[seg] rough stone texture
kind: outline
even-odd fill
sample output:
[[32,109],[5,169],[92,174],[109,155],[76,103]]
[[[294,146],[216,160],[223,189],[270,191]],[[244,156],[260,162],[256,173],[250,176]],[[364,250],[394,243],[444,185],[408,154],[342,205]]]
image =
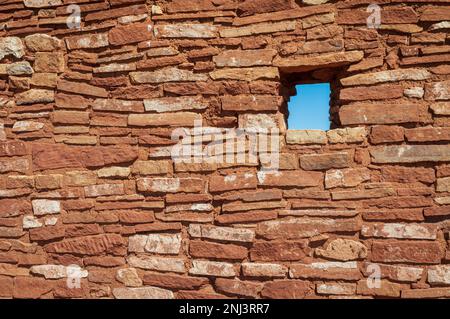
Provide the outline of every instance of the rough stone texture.
[[361,243],[353,240],[345,239],[337,239],[332,241],[327,245],[325,249],[316,249],[315,253],[319,256],[329,259],[345,261],[367,258],[367,254],[368,248]]
[[[369,1],[287,0],[172,0],[150,1],[120,0],[7,0],[0,7],[0,298],[449,298],[450,134],[449,1],[380,1],[382,16],[380,28],[366,28]],[[330,82],[330,131],[287,129],[288,106],[296,84]],[[248,143],[255,134],[262,139],[271,129],[280,139],[267,141],[268,149],[279,146],[279,158]],[[82,13],[80,30],[67,29],[68,5],[79,4]],[[69,289],[65,283],[74,263],[81,266],[82,289]],[[373,289],[366,285],[374,263],[381,268],[381,287]],[[180,146],[191,146],[191,161],[179,161]]]

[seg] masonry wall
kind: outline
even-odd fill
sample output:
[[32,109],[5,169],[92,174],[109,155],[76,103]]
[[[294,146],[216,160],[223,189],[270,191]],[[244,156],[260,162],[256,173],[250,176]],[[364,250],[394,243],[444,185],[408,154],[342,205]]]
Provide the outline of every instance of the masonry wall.
[[[140,0],[4,0],[0,4],[0,297],[15,298],[368,298],[450,297],[450,101],[450,0],[379,1],[205,0],[144,1]],[[183,127],[187,133],[196,121],[206,128],[280,129],[279,172],[267,173],[264,153],[254,162],[174,162],[172,131]],[[330,132],[286,130],[287,102],[298,82],[331,82],[333,90],[330,114],[333,123]],[[367,6],[374,3],[381,5],[381,24],[375,29],[367,28]],[[80,29],[69,14],[81,9]],[[74,278],[74,264],[82,268]],[[206,144],[212,139],[205,134],[202,141]]]

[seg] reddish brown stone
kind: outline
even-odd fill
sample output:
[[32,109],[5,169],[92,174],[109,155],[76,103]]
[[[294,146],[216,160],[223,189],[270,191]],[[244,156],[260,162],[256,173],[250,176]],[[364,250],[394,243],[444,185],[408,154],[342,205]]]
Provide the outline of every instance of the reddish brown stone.
[[153,222],[155,219],[154,215],[152,212],[146,211],[139,212],[139,211],[123,211],[119,213],[119,219],[122,223],[127,224],[132,224],[149,223]]
[[221,278],[217,278],[215,282],[215,286],[218,291],[227,294],[236,295],[244,297],[256,298],[259,292],[262,288],[262,283],[249,282],[237,280]]
[[228,214],[224,214],[217,216],[215,220],[221,224],[229,224],[248,223],[264,221],[274,219],[276,219],[278,215],[276,211],[253,211],[249,212],[241,213]]
[[103,253],[108,253],[116,255],[122,255],[125,251],[125,243],[122,237],[116,234],[103,234],[105,235],[90,236],[79,238],[65,240],[61,242],[49,244],[45,246],[45,251],[52,253],[65,254],[63,253],[88,255],[97,255]]
[[273,1],[265,0],[244,0],[238,7],[238,12],[243,16],[253,15],[254,14],[267,12],[280,11],[284,10],[293,9],[295,5],[292,0],[277,0]]
[[232,174],[225,176],[212,176],[209,183],[211,192],[223,192],[228,190],[232,190],[247,189],[256,188],[257,182],[256,175],[253,173],[242,173],[238,174]]
[[440,207],[425,208],[424,210],[424,214],[426,217],[441,216],[450,216],[450,206],[438,206]]
[[0,156],[22,156],[27,154],[27,151],[25,143],[21,142],[13,141],[9,141],[7,142],[0,142]]
[[5,298],[12,298],[13,294],[13,278],[8,277],[4,276],[0,276],[0,297]]
[[114,28],[109,31],[109,43],[113,45],[122,45],[134,43],[143,41],[150,40],[153,32],[152,25],[147,23],[139,23],[137,24],[132,24],[124,26],[119,26]]
[[379,125],[381,126],[376,126],[372,127],[370,137],[372,143],[374,144],[387,143],[398,142],[402,142],[404,139],[404,131],[403,127],[397,126],[384,126]]
[[53,288],[54,284],[52,281],[39,278],[25,277],[19,276],[14,279],[14,287],[13,294],[14,298],[29,299],[34,299],[39,298],[51,292]]
[[62,168],[93,167],[99,167],[107,165],[117,164],[130,162],[137,158],[136,151],[127,146],[121,147],[71,147],[48,144],[34,144],[32,148],[33,168],[35,170],[40,170]]
[[280,281],[267,282],[264,286],[261,292],[261,296],[265,298],[274,299],[302,299],[308,296],[313,294],[311,284],[305,281],[293,280],[278,280]]
[[189,252],[192,257],[205,258],[230,259],[241,260],[247,257],[247,250],[245,247],[232,244],[223,244],[215,243],[204,241],[198,241],[194,240],[190,241]]
[[298,261],[303,260],[308,255],[309,249],[306,241],[298,241],[294,242],[256,242],[250,250],[250,259],[253,261]]
[[208,279],[204,278],[189,277],[177,275],[169,274],[146,273],[143,278],[143,283],[146,285],[161,287],[168,289],[192,290],[197,289],[209,283]]
[[63,238],[65,235],[65,229],[64,227],[56,226],[50,226],[48,227],[38,228],[30,230],[30,239],[33,241],[47,241],[59,239]]
[[343,100],[352,101],[377,100],[381,100],[400,98],[403,96],[403,88],[399,85],[379,85],[381,86],[365,87],[345,88],[340,91],[339,98]]
[[385,262],[410,263],[427,264],[435,264],[439,263],[443,257],[443,253],[438,242],[415,242],[393,241],[375,241],[372,246],[372,261]]
[[23,215],[32,211],[31,202],[25,201],[27,200],[11,199],[1,199],[0,202],[0,217],[12,217],[16,216]]
[[390,182],[410,183],[417,182],[427,183],[427,184],[435,182],[435,171],[431,168],[418,167],[412,168],[413,167],[390,166],[384,166],[381,170],[383,181]]

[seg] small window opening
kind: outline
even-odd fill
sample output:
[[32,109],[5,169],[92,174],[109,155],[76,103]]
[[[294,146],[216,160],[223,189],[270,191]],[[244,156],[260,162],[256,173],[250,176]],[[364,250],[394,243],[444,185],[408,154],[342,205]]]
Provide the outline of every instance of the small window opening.
[[288,118],[288,128],[295,130],[330,130],[330,83],[319,83],[317,84],[304,84],[296,85],[297,94],[295,96],[291,96],[288,106],[289,115]]

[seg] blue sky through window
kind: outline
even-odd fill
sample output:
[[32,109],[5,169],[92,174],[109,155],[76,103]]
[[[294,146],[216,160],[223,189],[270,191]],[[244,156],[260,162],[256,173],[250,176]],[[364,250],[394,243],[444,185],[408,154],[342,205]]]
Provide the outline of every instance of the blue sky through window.
[[289,112],[288,125],[288,129],[311,129],[330,130],[329,112],[330,88],[330,83],[320,83],[318,84],[304,84],[296,86],[297,94],[296,96],[292,96],[288,105]]

